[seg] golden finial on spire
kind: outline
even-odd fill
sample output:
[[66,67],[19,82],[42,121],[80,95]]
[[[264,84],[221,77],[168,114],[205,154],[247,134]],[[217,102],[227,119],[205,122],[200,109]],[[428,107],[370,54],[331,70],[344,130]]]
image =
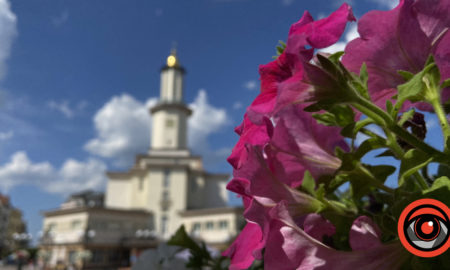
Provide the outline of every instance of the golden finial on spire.
[[167,66],[170,67],[174,67],[179,65],[176,55],[176,43],[174,43],[171,50],[171,54],[167,57]]

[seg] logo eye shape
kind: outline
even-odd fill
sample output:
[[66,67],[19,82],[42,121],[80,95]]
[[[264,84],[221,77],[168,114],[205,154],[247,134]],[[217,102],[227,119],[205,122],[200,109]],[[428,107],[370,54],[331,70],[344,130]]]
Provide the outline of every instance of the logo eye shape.
[[417,256],[426,257],[434,257],[446,251],[450,246],[449,236],[450,222],[449,218],[450,214],[450,210],[445,204],[433,199],[422,199],[413,202],[405,208],[400,217],[398,227],[399,238],[406,249]]
[[407,233],[407,239],[411,245],[419,250],[428,251],[436,249],[442,246],[448,240],[449,236],[448,230],[449,224],[448,220],[445,219],[445,216],[436,209],[429,207],[424,207],[417,210],[416,212],[423,212],[418,214],[412,213],[412,217],[409,218],[408,222],[405,222],[405,230]]

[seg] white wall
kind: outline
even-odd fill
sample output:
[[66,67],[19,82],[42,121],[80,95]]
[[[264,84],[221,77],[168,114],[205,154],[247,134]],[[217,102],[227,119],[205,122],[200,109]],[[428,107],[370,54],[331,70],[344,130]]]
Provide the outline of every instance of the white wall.
[[130,209],[132,206],[132,183],[126,179],[109,179],[105,196],[105,205],[107,208]]
[[[79,213],[68,214],[57,216],[45,217],[44,222],[43,231],[45,232],[49,231],[51,224],[53,228],[50,232],[52,238],[52,242],[57,244],[60,243],[76,243],[81,241],[88,223],[88,214],[85,212]],[[73,226],[74,222],[78,222],[76,227]]]
[[218,176],[208,175],[205,181],[205,191],[204,189],[205,199],[204,204],[211,208],[228,207],[228,196],[226,187],[228,180],[228,176]]
[[[155,149],[179,149],[183,149],[187,147],[187,116],[185,111],[181,109],[165,109],[157,111],[152,114],[152,122],[151,147]],[[172,126],[168,126],[167,123],[171,120]]]
[[[226,242],[236,236],[239,230],[240,217],[241,215],[234,212],[228,212],[230,213],[211,214],[205,215],[184,217],[183,219],[185,226],[187,232],[194,237],[198,238],[205,241],[209,243],[219,243]],[[228,225],[227,228],[220,228],[219,225],[221,221],[225,221]],[[200,224],[200,230],[194,232],[194,224]],[[211,229],[207,229],[207,223],[212,222],[213,226]]]

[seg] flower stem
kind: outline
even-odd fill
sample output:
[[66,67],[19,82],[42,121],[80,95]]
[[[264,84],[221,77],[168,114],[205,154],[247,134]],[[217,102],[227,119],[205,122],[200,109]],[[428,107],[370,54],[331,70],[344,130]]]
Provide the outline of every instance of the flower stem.
[[367,116],[374,120],[378,124],[383,127],[385,127],[391,131],[396,135],[412,146],[431,156],[433,156],[435,161],[442,163],[450,164],[450,158],[446,155],[438,150],[425,143],[413,135],[408,132],[397,124],[395,120],[387,113],[366,99],[358,95],[355,98],[352,104],[355,108],[359,110]]
[[[390,148],[395,154],[399,159],[403,159],[404,155],[404,152],[397,142],[395,136],[389,130],[385,130],[385,132],[388,138],[388,145]],[[423,177],[419,172],[415,172],[413,175],[416,180],[416,184],[417,184],[419,188],[424,189],[422,190],[428,189],[428,185],[424,178]]]
[[449,152],[448,146],[447,144],[448,140],[450,137],[450,127],[444,110],[441,104],[439,96],[436,96],[438,97],[431,100],[430,101],[431,105],[432,105],[437,116],[439,120],[441,128],[443,133],[444,139],[444,152]]
[[375,187],[380,189],[388,193],[394,193],[394,189],[391,188],[386,186],[379,181],[379,180],[374,177],[372,173],[362,166],[363,165],[359,163],[357,166],[357,170],[366,176],[367,176],[370,183],[372,185]]

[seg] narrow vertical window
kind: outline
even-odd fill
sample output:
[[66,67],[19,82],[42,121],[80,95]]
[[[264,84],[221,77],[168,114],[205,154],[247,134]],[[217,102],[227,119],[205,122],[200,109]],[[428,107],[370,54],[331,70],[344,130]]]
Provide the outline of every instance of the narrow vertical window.
[[144,179],[140,178],[139,181],[139,191],[142,191],[144,187]]
[[170,170],[166,168],[163,173],[164,174],[163,177],[163,185],[166,189],[167,188],[170,186]]
[[168,225],[168,217],[166,216],[162,216],[161,221],[161,232],[163,235],[167,233],[168,227],[167,229]]
[[163,201],[168,201],[169,199],[169,192],[167,191],[163,191],[162,198]]

